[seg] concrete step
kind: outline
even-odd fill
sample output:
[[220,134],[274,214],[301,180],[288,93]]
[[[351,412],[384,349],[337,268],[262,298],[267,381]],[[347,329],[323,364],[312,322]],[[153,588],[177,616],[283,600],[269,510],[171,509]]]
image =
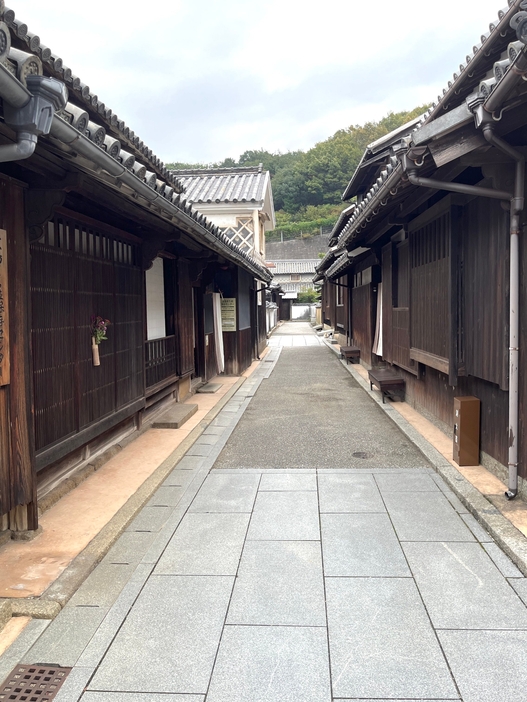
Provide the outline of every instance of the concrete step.
[[198,405],[194,404],[182,404],[176,403],[168,410],[161,415],[152,425],[153,428],[168,429],[178,429],[192,416],[198,411]]

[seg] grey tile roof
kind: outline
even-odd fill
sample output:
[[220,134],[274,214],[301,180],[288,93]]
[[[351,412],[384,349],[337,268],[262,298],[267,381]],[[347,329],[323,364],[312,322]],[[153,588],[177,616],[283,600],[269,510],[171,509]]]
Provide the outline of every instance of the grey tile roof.
[[268,264],[274,264],[273,271],[274,275],[294,273],[314,273],[317,264],[320,260],[316,259],[314,260],[286,261],[268,261]]
[[227,203],[231,204],[242,203],[262,204],[264,200],[269,181],[269,173],[262,170],[261,163],[259,167],[251,168],[239,168],[196,170],[181,170],[171,171],[181,183],[184,189],[186,199],[193,204],[204,203]]
[[[525,49],[524,45],[516,40],[516,34],[510,26],[510,22],[524,0],[509,0],[509,7],[499,11],[497,21],[490,24],[488,34],[481,36],[481,42],[473,47],[472,54],[467,56],[460,68],[431,109],[414,125],[408,124],[413,127],[403,138],[391,144],[390,148],[383,161],[380,172],[377,163],[373,177],[371,173],[363,199],[358,204],[352,216],[342,229],[338,238],[338,248],[345,247],[358,237],[387,205],[395,202],[401,189],[411,187],[403,179],[404,172],[399,157],[404,153],[409,153],[412,148],[412,140],[420,128],[431,123],[438,117],[464,103],[467,97],[476,95],[486,101]],[[367,162],[369,154],[367,149],[362,161]]]
[[329,278],[335,277],[336,275],[347,268],[349,264],[349,259],[347,253],[348,252],[344,252],[333,264],[326,272],[326,277]]
[[0,1],[0,18],[7,25],[10,36],[6,38],[6,54],[1,62],[24,86],[27,75],[32,74],[46,75],[64,82],[69,91],[69,101],[64,109],[58,116],[68,122],[90,140],[182,212],[189,216],[202,228],[205,240],[209,233],[214,236],[228,255],[228,251],[244,260],[248,268],[260,275],[263,280],[271,280],[271,273],[230,240],[222,230],[193,209],[190,203],[183,195],[183,185],[179,180],[138,136],[109,108],[64,64],[63,60],[41,42],[40,37],[29,31],[28,26],[16,17],[15,12]]

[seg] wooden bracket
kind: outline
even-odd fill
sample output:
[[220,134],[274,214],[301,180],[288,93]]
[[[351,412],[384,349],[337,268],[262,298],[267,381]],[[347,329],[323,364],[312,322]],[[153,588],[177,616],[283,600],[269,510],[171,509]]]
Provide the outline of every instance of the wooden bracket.
[[64,204],[66,192],[62,190],[29,189],[26,193],[25,205],[26,223],[29,233],[29,238],[31,242],[36,241],[45,235],[45,226],[53,217],[55,208]]
[[148,270],[153,266],[153,262],[160,252],[164,249],[166,242],[165,238],[161,237],[155,237],[155,236],[143,241],[142,248],[142,262],[144,270]]

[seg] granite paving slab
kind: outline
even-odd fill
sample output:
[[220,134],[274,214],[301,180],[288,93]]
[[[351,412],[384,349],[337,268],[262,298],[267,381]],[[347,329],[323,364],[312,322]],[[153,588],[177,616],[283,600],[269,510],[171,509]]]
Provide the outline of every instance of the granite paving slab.
[[187,454],[177,462],[175,466],[175,470],[197,470],[202,467],[204,461],[203,457],[196,456],[192,456]]
[[108,612],[108,607],[86,606],[65,607],[53,622],[51,626],[47,628],[35,643],[23,657],[22,663],[33,664],[37,663],[55,665],[66,667],[74,666]]
[[87,692],[81,697],[81,702],[204,702],[204,696],[202,695],[156,694],[131,692],[133,693],[107,692]]
[[472,514],[462,514],[461,517],[465,523],[480,543],[492,543],[495,541],[493,539],[478,521],[474,517]]
[[274,474],[263,473],[259,489],[261,491],[317,491],[317,479],[315,474],[290,473]]
[[321,513],[364,512],[386,512],[379,490],[372,475],[340,474],[324,474],[318,476],[320,507]]
[[135,568],[135,564],[130,564],[102,562],[98,566],[88,577],[70,600],[67,606],[90,605],[110,607],[114,602],[129,580]]
[[527,609],[491,560],[480,544],[453,543],[406,543],[402,545],[423,600],[435,627],[447,629],[527,629]]
[[445,660],[414,583],[411,579],[379,578],[328,578],[326,582],[330,654],[334,698],[412,698],[457,699],[457,693]]
[[93,674],[94,670],[93,668],[85,667],[74,667],[71,671],[54,699],[53,702],[79,702],[88,682]]
[[513,588],[525,604],[527,605],[527,578],[520,579],[514,578],[508,581]]
[[438,635],[461,693],[463,702],[524,702],[526,698],[527,682],[527,631],[439,631]]
[[435,492],[439,491],[439,487],[430,475],[422,473],[403,473],[399,474],[380,474],[375,476],[376,484],[383,495],[386,492],[407,492],[411,493],[418,492]]
[[178,463],[178,468],[174,469],[161,485],[163,486],[186,487],[192,481],[194,476],[194,472],[197,468],[180,469]]
[[505,553],[494,543],[484,543],[483,547],[503,576],[507,578],[523,578],[524,576]]
[[404,555],[387,514],[321,514],[322,545],[324,557],[324,572],[327,577],[343,576],[356,577],[412,577]]
[[145,532],[158,532],[166,522],[172,511],[172,507],[156,504],[151,506],[149,505],[145,506],[134,520],[127,527],[126,531]]
[[108,552],[102,562],[109,563],[134,564],[138,564],[150,546],[156,534],[152,532],[124,532]]
[[190,575],[236,575],[250,516],[250,514],[188,513],[183,519],[160,559],[155,569],[155,574]]
[[327,641],[327,636],[324,628],[290,627],[227,626],[224,631],[206,702],[298,702],[331,702]]
[[385,493],[383,497],[398,537],[400,541],[475,541],[475,538],[463,521],[452,507],[445,496],[440,492],[418,492],[416,493]]
[[320,534],[317,492],[302,491],[304,492],[259,492],[256,501],[247,537],[251,540],[284,540],[288,541],[305,540],[320,540]]
[[260,474],[250,474],[228,475],[215,472],[208,475],[201,488],[190,507],[190,512],[251,512],[260,480]]
[[303,541],[248,541],[245,546],[227,617],[227,624],[326,626],[324,585],[323,580],[321,551],[319,542]]
[[177,486],[169,486],[163,485],[157,489],[157,490],[147,504],[147,507],[162,506],[175,507],[179,502],[184,492],[184,488]]
[[130,692],[206,694],[233,583],[233,577],[152,576],[146,584],[128,617],[119,631],[89,686],[88,690]]

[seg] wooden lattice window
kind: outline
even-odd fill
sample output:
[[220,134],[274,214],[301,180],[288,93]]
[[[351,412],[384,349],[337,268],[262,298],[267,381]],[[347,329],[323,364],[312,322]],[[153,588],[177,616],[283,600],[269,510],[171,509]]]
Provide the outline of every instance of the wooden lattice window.
[[236,244],[244,251],[252,255],[254,252],[255,247],[254,242],[254,222],[252,216],[236,217],[236,225],[225,228],[224,233],[230,238],[232,242]]
[[[143,277],[140,244],[80,221],[73,217],[58,216],[49,225],[43,238],[31,244],[31,279],[32,319],[31,328],[35,409],[34,415],[36,448],[37,452],[77,433],[135,401],[143,395],[144,372],[143,353],[144,336],[143,317]],[[100,345],[101,366],[95,369],[92,362],[90,330],[92,314],[110,319],[108,339]]]

